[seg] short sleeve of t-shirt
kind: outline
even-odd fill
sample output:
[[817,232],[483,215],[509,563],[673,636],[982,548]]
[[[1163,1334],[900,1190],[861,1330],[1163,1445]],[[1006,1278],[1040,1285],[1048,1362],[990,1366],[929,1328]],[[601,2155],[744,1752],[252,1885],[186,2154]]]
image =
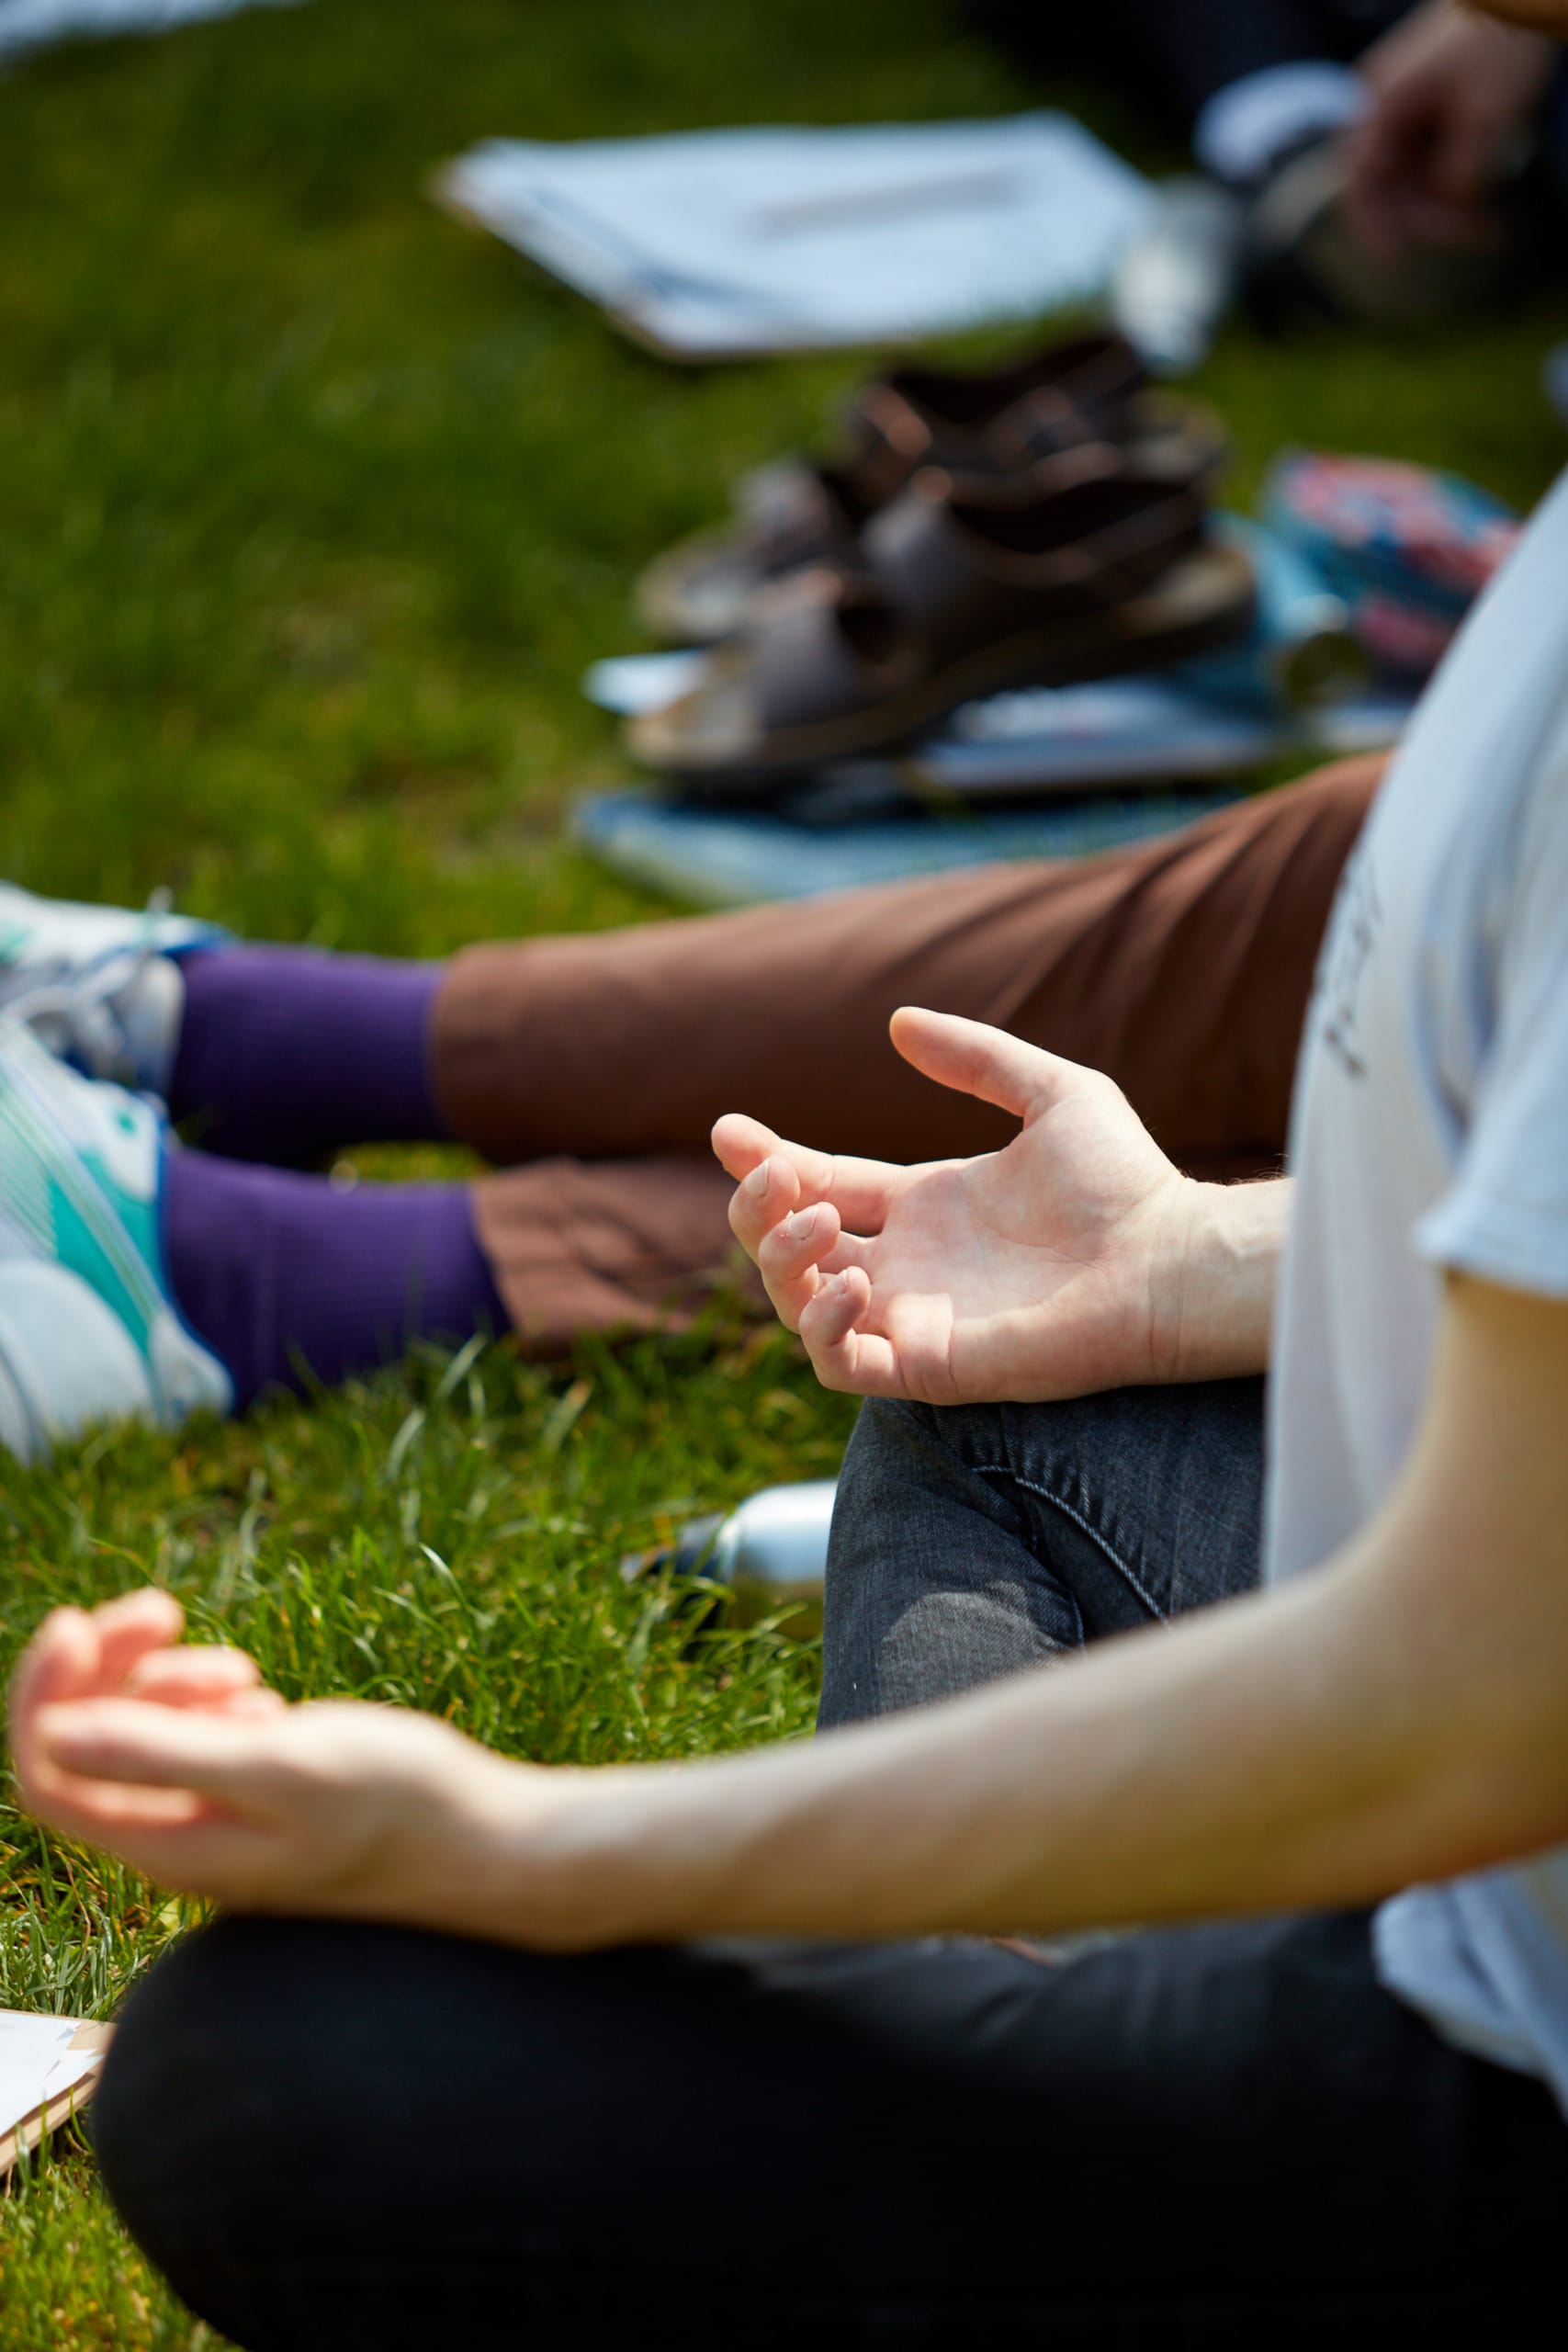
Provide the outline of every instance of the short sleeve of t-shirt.
[[1476,983],[1492,1001],[1477,1014],[1483,1032],[1472,1101],[1464,1107],[1465,1135],[1450,1186],[1420,1222],[1415,1238],[1421,1254],[1432,1262],[1509,1287],[1552,1296],[1568,1296],[1568,727],[1559,723],[1543,752],[1537,784],[1526,807],[1494,944],[1495,969]]

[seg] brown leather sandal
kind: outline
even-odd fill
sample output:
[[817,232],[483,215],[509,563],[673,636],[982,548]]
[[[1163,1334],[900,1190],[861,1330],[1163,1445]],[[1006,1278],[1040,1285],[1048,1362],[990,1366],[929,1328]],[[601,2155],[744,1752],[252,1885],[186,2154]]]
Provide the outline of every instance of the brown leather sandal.
[[742,791],[826,763],[883,752],[905,743],[967,700],[1025,684],[1066,684],[1162,666],[1242,639],[1255,614],[1251,569],[1238,549],[1209,540],[1201,488],[1145,472],[1128,452],[1100,444],[1058,455],[1023,477],[956,480],[928,469],[861,534],[857,569],[817,571],[778,587],[745,636],[708,652],[699,684],[671,705],[631,722],[626,741],[637,760],[709,789]]
[[[682,541],[647,567],[636,591],[642,616],[656,632],[681,643],[712,643],[747,626],[755,599],[786,575],[822,564],[852,562],[856,534],[927,465],[969,474],[1009,469],[1087,439],[1120,436],[1123,413],[1142,390],[1144,369],[1132,347],[1112,334],[1093,334],[1047,346],[1008,368],[983,374],[904,368],[865,385],[851,402],[840,424],[841,454],[821,466],[789,459],[751,472],[738,488],[736,521]],[[996,433],[1017,412],[1017,431]]]

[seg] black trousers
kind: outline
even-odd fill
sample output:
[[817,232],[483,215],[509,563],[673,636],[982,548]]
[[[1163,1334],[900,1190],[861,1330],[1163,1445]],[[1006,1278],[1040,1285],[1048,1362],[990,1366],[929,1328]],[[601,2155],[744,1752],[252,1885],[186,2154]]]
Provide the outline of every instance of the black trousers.
[[[1055,2348],[1170,2346],[1217,2352],[1406,2342],[1437,2324],[1518,2352],[1562,2344],[1561,2225],[1568,2202],[1568,2132],[1542,2086],[1454,2051],[1376,1983],[1363,1914],[1142,1932],[1049,1954],[962,1938],[881,1947],[731,1943],[562,1960],[403,1931],[283,1921],[225,1921],[164,1962],[130,2005],[93,2113],[107,2184],[132,2231],[204,2317],[254,2352],[596,2342],[634,2327],[688,2347],[972,2346],[1009,2336]],[[828,1707],[835,1717],[910,1704],[1054,1657],[1077,1641],[1222,1600],[1256,1576],[1260,1451],[1258,1385],[1240,1383],[998,1412],[868,1407],[847,1461],[829,1573]]]
[[1269,67],[1310,61],[1350,62],[1411,8],[1414,0],[1098,0],[1090,6],[1055,7],[1047,0],[965,0],[965,15],[1033,71],[1097,74],[1189,129],[1208,99],[1233,82]]

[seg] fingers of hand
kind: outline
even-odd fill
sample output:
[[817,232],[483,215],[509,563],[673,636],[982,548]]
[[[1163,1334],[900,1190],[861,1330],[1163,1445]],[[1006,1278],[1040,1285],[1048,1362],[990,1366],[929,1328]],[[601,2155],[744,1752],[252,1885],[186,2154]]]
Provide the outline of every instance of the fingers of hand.
[[[803,1185],[793,1160],[785,1155],[792,1148],[784,1147],[758,1166],[730,1198],[729,1221],[734,1235],[755,1260],[767,1242],[789,1223],[793,1240],[803,1240],[808,1231],[836,1235],[841,1228],[844,1213],[836,1187],[830,1199],[815,1194]],[[808,1222],[818,1216],[828,1223],[818,1227]]]
[[[45,1623],[32,1646],[32,1681],[20,1675],[13,1712],[13,1751],[25,1800],[56,1830],[87,1842],[121,1841],[126,1834],[149,1826],[179,1826],[202,1815],[206,1801],[195,1794],[167,1788],[122,1789],[84,1777],[58,1752],[57,1727],[97,1708],[130,1703],[92,1695],[98,1672],[99,1650],[93,1620],[78,1611],[61,1611]],[[69,1645],[81,1641],[85,1628],[88,1639],[77,1655],[93,1660],[85,1691],[79,1677],[66,1674],[60,1666]],[[141,1622],[148,1632],[171,1626],[166,1611],[160,1620],[149,1611]]]
[[871,1281],[863,1267],[850,1266],[823,1280],[798,1320],[800,1334],[819,1381],[829,1388],[858,1395],[902,1395],[896,1352],[886,1337],[856,1329],[870,1309],[872,1292]]
[[824,1276],[834,1274],[843,1267],[860,1264],[867,1244],[842,1233],[837,1212],[831,1204],[821,1203],[796,1210],[770,1230],[760,1246],[757,1261],[771,1299],[783,1320],[796,1329],[800,1314],[815,1295]]
[[863,1269],[850,1267],[827,1275],[818,1283],[801,1319],[801,1335],[814,1359],[840,1348],[869,1308],[871,1297],[871,1283]]
[[881,1230],[891,1200],[907,1171],[892,1163],[824,1152],[779,1137],[768,1129],[740,1114],[727,1114],[714,1128],[715,1148],[727,1169],[754,1185],[761,1165],[780,1163],[791,1170],[802,1203],[830,1200],[845,1224],[858,1232],[874,1233]]
[[221,1712],[228,1715],[257,1719],[275,1716],[288,1711],[288,1702],[276,1691],[265,1686],[237,1690],[221,1702]]
[[228,1647],[164,1649],[140,1659],[126,1677],[123,1687],[128,1694],[164,1705],[181,1707],[219,1707],[230,1704],[238,1695],[253,1693],[261,1680],[258,1668],[245,1653]]
[[755,1261],[767,1233],[795,1208],[799,1199],[799,1184],[790,1162],[776,1151],[758,1164],[732,1194],[728,1211],[730,1227],[739,1244]]
[[34,1634],[19,1661],[12,1680],[10,1701],[14,1733],[24,1736],[28,1720],[40,1705],[85,1693],[95,1687],[99,1670],[100,1648],[96,1629],[89,1614],[73,1607],[52,1610]]
[[177,1640],[183,1628],[183,1613],[171,1597],[152,1587],[125,1594],[90,1612],[73,1608],[56,1609],[46,1618],[30,1641],[14,1677],[11,1693],[13,1743],[25,1765],[31,1719],[39,1708],[75,1697],[113,1690],[141,1658]]
[[142,1656],[177,1644],[184,1631],[184,1611],[171,1595],[155,1587],[146,1586],[121,1595],[92,1611],[92,1622],[98,1635],[103,1685],[108,1689],[118,1683]]
[[759,1246],[759,1263],[766,1278],[788,1281],[808,1267],[818,1266],[837,1246],[842,1234],[838,1215],[830,1204],[822,1203],[796,1208],[768,1229]]
[[244,1716],[117,1697],[83,1700],[40,1709],[35,1720],[37,1752],[42,1766],[74,1781],[128,1783],[145,1790],[183,1791],[198,1797],[243,1805],[255,1804],[263,1789],[271,1756],[265,1725]]
[[911,1066],[937,1083],[971,1095],[1021,1117],[1049,1105],[1081,1076],[1078,1067],[994,1027],[956,1015],[905,1006],[894,1013],[889,1029],[895,1047]]
[[751,1256],[778,1317],[791,1332],[799,1327],[799,1313],[809,1299],[818,1279],[813,1261],[813,1246],[832,1222],[832,1239],[824,1239],[819,1247],[830,1247],[837,1237],[837,1221],[830,1209],[795,1209],[761,1234]]
[[213,1895],[231,1902],[244,1899],[266,1876],[271,1842],[265,1830],[215,1812],[206,1800],[182,1792],[136,1789],[96,1782],[68,1781],[50,1804],[49,1822],[57,1832],[88,1845],[108,1845],[126,1862],[164,1886]]
[[86,1695],[97,1687],[101,1652],[96,1626],[89,1613],[66,1607],[51,1612],[31,1639],[14,1674],[9,1695],[9,1742],[24,1802],[34,1810],[47,1813],[57,1776],[40,1748],[38,1726],[44,1708]]
[[746,1114],[730,1114],[722,1115],[711,1129],[710,1145],[723,1168],[739,1182],[749,1176],[760,1163],[779,1148],[780,1140],[769,1127]]
[[183,1830],[211,1816],[208,1801],[186,1792],[130,1787],[67,1776],[51,1775],[46,1805],[40,1808],[51,1830],[87,1845],[112,1846],[117,1853],[139,1867],[152,1868],[135,1850],[131,1842],[140,1832]]

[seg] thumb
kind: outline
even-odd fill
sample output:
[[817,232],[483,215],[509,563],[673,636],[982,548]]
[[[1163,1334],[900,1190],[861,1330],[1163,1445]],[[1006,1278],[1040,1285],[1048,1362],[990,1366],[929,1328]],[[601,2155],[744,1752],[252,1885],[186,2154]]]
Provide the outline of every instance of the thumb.
[[940,1084],[974,1096],[1021,1118],[1038,1114],[1072,1091],[1084,1074],[1079,1067],[989,1025],[958,1016],[907,1006],[893,1014],[889,1030],[896,1050],[918,1071]]

